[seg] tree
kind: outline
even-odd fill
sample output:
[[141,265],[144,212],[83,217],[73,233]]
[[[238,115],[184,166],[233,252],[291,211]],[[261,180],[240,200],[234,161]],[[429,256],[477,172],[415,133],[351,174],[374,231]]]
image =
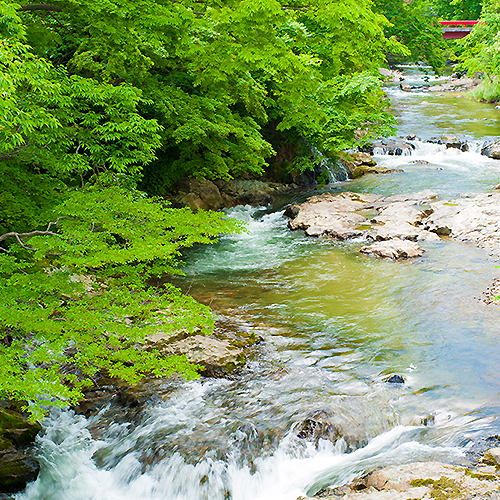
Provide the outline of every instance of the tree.
[[48,406],[62,406],[82,398],[81,389],[92,383],[95,373],[105,369],[109,375],[135,384],[143,375],[165,376],[178,372],[189,378],[197,376],[196,367],[189,364],[183,356],[159,357],[155,352],[146,350],[143,344],[148,335],[161,330],[167,336],[173,332],[207,331],[213,324],[213,315],[209,308],[200,304],[171,285],[165,284],[162,288],[148,286],[148,279],[166,274],[180,274],[178,257],[181,249],[190,247],[197,243],[211,243],[220,233],[240,230],[242,226],[232,219],[225,219],[218,213],[166,208],[163,201],[141,197],[137,192],[110,185],[72,191],[64,203],[54,210],[54,220],[43,229],[25,233],[11,232],[0,236],[0,242],[10,242],[0,253],[0,356],[2,360],[0,371],[0,397],[29,402],[29,409],[34,417],[40,417]]
[[436,73],[441,73],[445,62],[444,55],[447,47],[442,37],[442,32],[437,15],[432,5],[425,1],[415,0],[409,3],[402,0],[391,2],[384,0],[376,0],[377,9],[389,19],[392,25],[386,30],[388,35],[395,37],[409,49],[403,60],[415,62],[420,61],[429,64]]

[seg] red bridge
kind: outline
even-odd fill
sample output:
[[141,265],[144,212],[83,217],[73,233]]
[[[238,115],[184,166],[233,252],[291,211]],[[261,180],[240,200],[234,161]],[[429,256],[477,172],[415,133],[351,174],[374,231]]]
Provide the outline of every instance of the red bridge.
[[473,20],[468,20],[466,21],[438,21],[442,25],[443,37],[445,39],[458,39],[463,38],[468,35],[475,25],[481,21]]

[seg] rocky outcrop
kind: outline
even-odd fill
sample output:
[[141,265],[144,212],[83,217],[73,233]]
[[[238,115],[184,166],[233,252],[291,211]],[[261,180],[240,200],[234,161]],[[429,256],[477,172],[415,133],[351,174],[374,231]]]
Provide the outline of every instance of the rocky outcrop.
[[460,138],[456,136],[440,136],[431,138],[426,141],[428,143],[432,143],[446,145],[446,148],[451,148],[458,149],[464,152],[469,150],[469,146],[464,138]]
[[443,83],[430,85],[431,84],[415,85],[410,85],[406,83],[400,84],[400,89],[406,92],[416,91],[423,92],[465,92],[470,90],[477,86],[481,83],[481,80],[469,78],[453,78],[448,81]]
[[406,258],[420,256],[423,249],[409,242],[438,241],[440,237],[449,237],[462,241],[474,242],[478,246],[486,249],[493,255],[500,255],[500,193],[488,193],[466,198],[460,198],[452,202],[436,200],[438,196],[428,190],[417,194],[386,197],[371,194],[346,192],[338,194],[325,193],[311,198],[302,204],[290,206],[284,214],[292,218],[287,225],[293,230],[304,230],[308,236],[327,236],[341,240],[362,237],[369,241],[390,243],[366,246],[362,248],[362,253],[393,258]]
[[500,140],[499,140],[492,142],[488,142],[483,145],[481,149],[481,154],[490,158],[495,159],[500,159]]
[[29,446],[34,440],[41,428],[40,424],[30,422],[19,413],[11,410],[0,408],[0,493],[11,493],[19,491],[25,488],[27,483],[36,479],[39,469],[39,464],[33,459],[28,457],[26,453]]
[[[393,465],[376,471],[348,485],[338,488],[324,490],[317,498],[324,500],[382,500],[437,499],[467,499],[500,500],[500,478],[495,467],[482,465],[471,469],[463,467],[436,462],[419,462],[402,465]],[[310,500],[311,497],[299,497],[300,500]]]

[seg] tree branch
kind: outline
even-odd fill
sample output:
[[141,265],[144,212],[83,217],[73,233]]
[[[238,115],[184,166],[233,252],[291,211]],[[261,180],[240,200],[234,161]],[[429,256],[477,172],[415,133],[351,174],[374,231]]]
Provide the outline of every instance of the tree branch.
[[56,5],[42,4],[30,4],[24,6],[19,9],[19,11],[44,11],[61,12],[63,11],[62,7]]

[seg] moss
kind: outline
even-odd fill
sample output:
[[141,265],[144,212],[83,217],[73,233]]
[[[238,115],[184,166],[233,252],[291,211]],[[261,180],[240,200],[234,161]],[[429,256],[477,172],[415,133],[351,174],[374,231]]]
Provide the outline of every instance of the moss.
[[432,490],[430,494],[431,498],[434,498],[438,500],[444,500],[457,498],[462,495],[462,491],[459,485],[453,480],[443,476],[437,480],[429,479],[418,479],[412,480],[410,484],[412,487],[431,486]]
[[12,442],[19,446],[25,445],[33,441],[38,432],[41,430],[41,426],[37,423],[33,423],[29,422],[18,413],[10,410],[0,409],[0,438],[3,438]]
[[465,472],[466,475],[472,478],[474,478],[480,480],[486,480],[493,481],[498,479],[498,476],[494,474],[477,473],[473,473],[469,468]]
[[0,463],[0,492],[7,493],[20,491],[22,489],[26,487],[26,483],[35,479],[38,473],[37,468],[30,467],[22,460],[16,460],[5,463]]

